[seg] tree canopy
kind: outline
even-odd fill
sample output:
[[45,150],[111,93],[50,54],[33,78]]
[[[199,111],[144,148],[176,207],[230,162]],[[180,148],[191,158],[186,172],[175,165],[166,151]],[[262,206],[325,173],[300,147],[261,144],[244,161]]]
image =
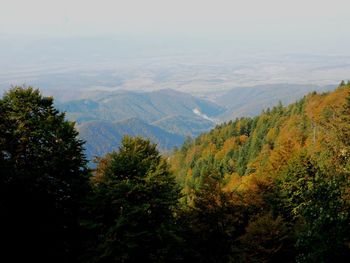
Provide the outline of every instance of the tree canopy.
[[155,144],[138,137],[133,138],[126,136],[122,139],[122,144],[117,152],[113,152],[99,160],[94,185],[93,209],[90,224],[91,229],[99,236],[99,241],[95,237],[96,245],[96,250],[91,257],[98,262],[163,262],[172,260],[172,247],[176,239],[173,229],[174,218],[173,213],[179,197],[179,190],[174,177],[170,172],[165,159],[160,156]]
[[9,256],[15,262],[23,255],[28,260],[51,262],[319,262],[350,262],[350,85],[343,82],[334,92],[321,94],[313,93],[286,107],[281,104],[253,118],[242,118],[222,124],[195,139],[189,139],[169,156],[161,156],[156,145],[145,138],[124,136],[120,148],[96,160],[97,164],[90,177],[83,151],[83,142],[79,139],[73,123],[66,121],[65,116],[54,108],[52,98],[44,97],[34,88],[15,87],[7,92],[0,101],[0,182],[1,236],[4,252],[3,257]]
[[78,133],[74,128],[74,124],[65,120],[64,114],[54,109],[52,97],[43,97],[38,90],[28,87],[15,87],[5,93],[0,102],[0,198],[2,244],[6,244],[7,249],[3,250],[15,256],[21,256],[25,255],[29,258],[46,260],[50,262],[70,260],[76,256],[79,237],[78,224],[80,201],[88,189],[88,183],[86,163],[83,151],[83,142],[77,138]]

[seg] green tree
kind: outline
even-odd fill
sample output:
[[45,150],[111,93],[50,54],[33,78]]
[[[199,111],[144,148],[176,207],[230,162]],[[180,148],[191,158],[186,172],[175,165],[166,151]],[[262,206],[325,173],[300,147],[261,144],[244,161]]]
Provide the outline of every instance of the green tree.
[[349,259],[349,250],[346,243],[349,231],[349,213],[346,201],[343,197],[343,177],[338,175],[327,174],[318,167],[305,153],[302,153],[291,160],[285,172],[285,177],[281,186],[287,209],[290,214],[290,218],[295,221],[297,238],[296,242],[297,258],[297,262],[347,262]]
[[76,259],[79,240],[79,208],[81,199],[88,189],[86,162],[83,152],[83,142],[77,138],[78,133],[74,128],[74,124],[64,120],[64,114],[57,111],[54,107],[52,98],[42,96],[39,91],[32,88],[14,87],[4,95],[0,102],[0,182],[1,236],[4,253],[9,253],[11,261],[16,261],[16,257],[24,256],[28,260],[55,262],[72,261]]
[[95,185],[95,195],[93,200],[92,219],[89,225],[98,237],[97,243],[91,245],[96,248],[91,251],[92,261],[101,262],[164,262],[175,258],[172,250],[176,237],[173,231],[173,210],[177,204],[179,196],[179,190],[165,160],[161,157],[154,144],[151,144],[149,140],[145,140],[138,137],[133,138],[127,136],[122,139],[122,144],[118,152],[113,152],[101,159],[97,171]]
[[346,85],[344,80],[343,79],[339,85],[339,87],[342,87]]

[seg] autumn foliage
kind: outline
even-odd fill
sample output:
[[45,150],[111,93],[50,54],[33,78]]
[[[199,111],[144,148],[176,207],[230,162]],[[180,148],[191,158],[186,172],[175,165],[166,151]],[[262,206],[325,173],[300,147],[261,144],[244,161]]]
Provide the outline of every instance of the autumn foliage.
[[271,262],[350,262],[350,85],[343,82],[334,92],[321,94],[313,93],[286,108],[280,104],[253,118],[242,118],[219,125],[209,132],[187,141],[166,158],[159,153],[157,146],[145,138],[125,136],[118,150],[96,159],[96,168],[89,171],[84,154],[83,142],[79,139],[73,123],[66,121],[65,116],[54,108],[52,98],[43,97],[37,89],[16,87],[7,92],[0,101],[0,184],[1,234],[4,259],[10,258],[9,262]]

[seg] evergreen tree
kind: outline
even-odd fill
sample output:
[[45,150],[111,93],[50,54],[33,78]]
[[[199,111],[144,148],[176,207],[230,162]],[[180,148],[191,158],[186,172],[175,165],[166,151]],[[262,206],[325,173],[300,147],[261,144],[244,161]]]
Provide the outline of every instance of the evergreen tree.
[[83,152],[83,142],[76,138],[78,134],[74,128],[74,124],[64,120],[64,114],[57,111],[54,107],[52,98],[41,96],[38,90],[32,88],[14,87],[4,95],[0,102],[0,195],[2,252],[10,254],[10,261],[15,262],[17,257],[23,256],[28,260],[51,262],[66,262],[75,261],[77,254],[79,231],[78,217],[81,198],[88,189],[86,162]]

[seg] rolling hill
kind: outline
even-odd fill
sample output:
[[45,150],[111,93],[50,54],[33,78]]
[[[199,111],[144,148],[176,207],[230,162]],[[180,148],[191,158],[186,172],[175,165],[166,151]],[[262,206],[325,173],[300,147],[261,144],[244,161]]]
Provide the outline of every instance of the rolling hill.
[[333,90],[335,85],[322,86],[314,85],[288,84],[283,83],[279,84],[260,85],[251,87],[239,87],[226,92],[215,98],[215,103],[226,108],[225,112],[219,116],[220,119],[225,121],[234,119],[238,117],[256,116],[264,109],[270,108],[278,104],[279,100],[283,105],[287,105],[300,99],[305,95],[313,91],[321,92]]
[[152,124],[161,128],[168,131],[185,136],[195,137],[204,132],[206,132],[215,126],[214,122],[209,120],[204,119],[200,117],[191,117],[179,115],[171,115],[154,122]]
[[86,141],[85,148],[87,157],[90,161],[96,156],[102,156],[109,152],[118,149],[121,139],[124,135],[139,136],[150,139],[152,142],[157,144],[160,151],[165,152],[170,150],[174,147],[182,144],[184,140],[184,137],[180,135],[168,132],[156,126],[147,123],[137,118],[132,118],[118,122],[96,121],[85,122],[77,126],[80,138]]
[[210,117],[214,117],[224,112],[225,109],[210,101],[195,97],[189,94],[168,89],[150,92],[115,91],[115,92],[102,93],[94,98],[66,102],[57,104],[58,108],[67,112],[67,117],[79,123],[92,120],[117,121],[133,118],[138,118],[147,122],[154,122],[168,116],[179,115],[190,117],[197,117],[193,110],[197,108],[204,114]]
[[66,116],[77,123],[82,139],[88,141],[86,145],[88,158],[98,155],[99,156],[117,148],[123,134],[138,135],[149,138],[158,145],[163,152],[171,150],[175,146],[180,146],[186,137],[195,137],[211,129],[218,123],[244,116],[256,116],[263,110],[278,104],[278,101],[287,104],[295,101],[307,93],[315,90],[319,92],[330,90],[332,86],[301,85],[293,84],[275,84],[250,87],[238,88],[225,92],[209,100],[196,97],[186,93],[168,89],[159,90],[151,92],[117,91],[109,92],[104,91],[96,92],[91,96],[85,99],[75,100],[56,104],[59,109],[66,112]]

